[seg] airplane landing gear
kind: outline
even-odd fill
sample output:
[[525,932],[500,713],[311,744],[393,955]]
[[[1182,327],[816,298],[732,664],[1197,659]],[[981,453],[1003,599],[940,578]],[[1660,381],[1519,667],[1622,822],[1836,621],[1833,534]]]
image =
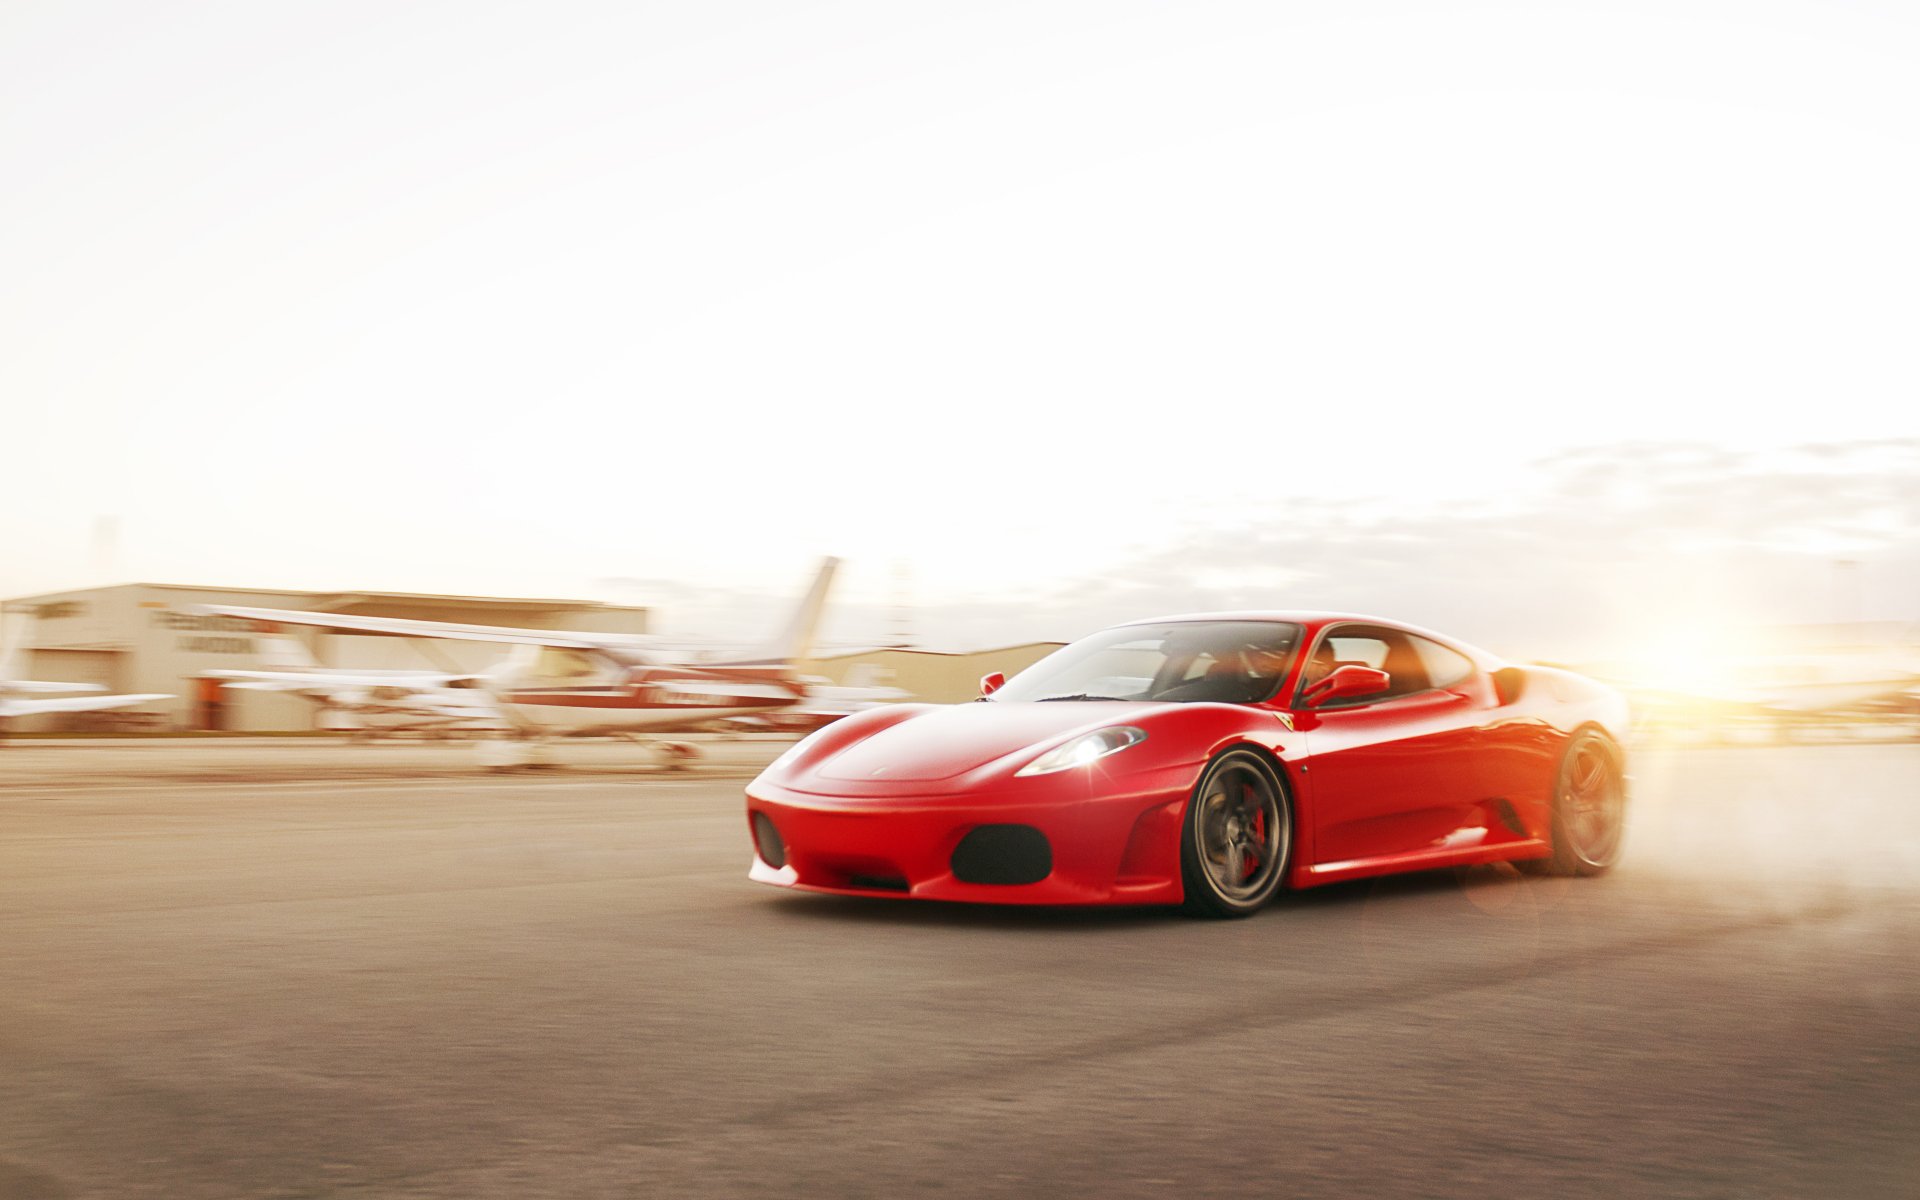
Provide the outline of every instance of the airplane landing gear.
[[[504,772],[549,768],[556,765],[548,743],[538,738],[485,738],[473,742],[478,765],[489,771]],[[676,771],[688,769],[704,757],[701,748],[689,742],[655,739],[630,734],[625,736],[646,752],[654,769],[661,771]]]
[[475,741],[476,759],[486,770],[499,772],[544,768],[552,765],[551,754],[543,743],[527,739],[511,739],[492,738]]
[[702,757],[702,751],[696,746],[690,743],[674,741],[657,741],[652,744],[658,766],[663,770],[672,771],[688,769]]
[[620,735],[646,752],[654,768],[663,771],[675,771],[689,768],[703,757],[703,751],[696,745],[686,742],[660,739],[638,732],[630,732]]

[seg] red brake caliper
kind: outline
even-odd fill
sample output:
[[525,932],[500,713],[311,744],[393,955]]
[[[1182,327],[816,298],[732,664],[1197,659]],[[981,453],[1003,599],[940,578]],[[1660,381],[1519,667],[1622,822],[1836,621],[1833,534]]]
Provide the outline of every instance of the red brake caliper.
[[[1265,831],[1265,815],[1264,806],[1254,805],[1251,834],[1259,848],[1263,859],[1266,853],[1267,841]],[[1249,857],[1243,881],[1258,871],[1262,865],[1262,861]],[[1249,786],[1246,790],[1246,795],[1249,800],[1257,799],[1254,794],[1254,790]]]

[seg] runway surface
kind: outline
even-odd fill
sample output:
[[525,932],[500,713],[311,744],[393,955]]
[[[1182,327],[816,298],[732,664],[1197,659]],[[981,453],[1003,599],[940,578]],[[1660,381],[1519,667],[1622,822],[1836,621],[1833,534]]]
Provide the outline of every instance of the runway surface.
[[1002,910],[791,895],[749,884],[740,787],[784,742],[724,742],[688,777],[626,769],[630,747],[568,747],[562,771],[483,777],[458,747],[287,743],[23,743],[0,748],[0,1197],[1231,1196],[1916,1196],[1920,1177],[1920,746],[1689,750],[1642,755],[1626,864],[1600,881],[1537,880],[1496,868],[1318,889],[1243,922],[1203,924],[1163,913]]

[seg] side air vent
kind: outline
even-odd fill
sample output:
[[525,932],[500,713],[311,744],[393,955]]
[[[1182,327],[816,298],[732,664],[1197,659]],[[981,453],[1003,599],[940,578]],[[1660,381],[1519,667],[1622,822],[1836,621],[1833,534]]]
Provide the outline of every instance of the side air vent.
[[1505,667],[1492,672],[1492,678],[1500,704],[1509,705],[1517,702],[1523,693],[1526,679],[1525,672],[1516,667]]
[[953,853],[950,864],[955,878],[968,883],[1002,885],[1019,885],[1035,883],[1046,878],[1052,870],[1050,843],[1042,832],[1031,826],[1012,824],[978,826],[965,835]]
[[1495,798],[1492,803],[1495,814],[1508,831],[1517,836],[1525,837],[1529,833],[1510,801],[1504,798]]

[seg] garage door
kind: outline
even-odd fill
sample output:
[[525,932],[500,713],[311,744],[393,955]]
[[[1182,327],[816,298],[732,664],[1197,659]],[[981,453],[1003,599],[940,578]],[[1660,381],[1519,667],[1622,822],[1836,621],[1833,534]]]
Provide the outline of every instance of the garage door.
[[113,690],[118,688],[119,664],[124,654],[115,651],[54,649],[36,649],[28,653],[26,665],[31,679],[44,681],[98,684]]

